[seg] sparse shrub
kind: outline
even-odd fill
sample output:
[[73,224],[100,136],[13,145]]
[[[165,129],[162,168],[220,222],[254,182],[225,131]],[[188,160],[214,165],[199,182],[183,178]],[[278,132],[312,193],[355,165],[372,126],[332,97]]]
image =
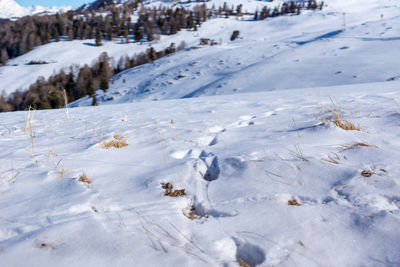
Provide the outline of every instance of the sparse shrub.
[[170,183],[163,183],[162,186],[163,189],[165,189],[164,195],[166,196],[173,197],[183,196],[186,195],[185,189],[173,190],[173,185]]
[[49,62],[37,60],[32,60],[27,63],[25,64],[28,65],[38,65],[45,64],[49,64]]

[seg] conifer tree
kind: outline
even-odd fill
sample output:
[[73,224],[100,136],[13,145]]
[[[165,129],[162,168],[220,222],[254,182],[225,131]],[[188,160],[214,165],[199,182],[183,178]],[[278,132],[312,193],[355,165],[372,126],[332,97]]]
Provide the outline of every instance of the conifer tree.
[[171,18],[170,23],[170,29],[169,34],[172,35],[177,33],[178,31],[178,27],[175,21],[175,19]]
[[148,49],[147,53],[148,57],[151,61],[155,61],[157,58],[157,54],[154,48],[152,47]]
[[105,93],[109,88],[109,80],[106,78],[102,78],[100,84],[100,89],[104,91]]
[[0,63],[1,65],[5,65],[7,62],[9,58],[8,59],[8,54],[5,48],[3,48],[2,50],[1,48],[0,57]]
[[187,27],[190,29],[194,28],[195,24],[194,26],[193,14],[191,11],[187,20]]
[[70,26],[68,30],[68,41],[70,41],[74,40],[74,32],[72,27]]
[[58,30],[55,28],[54,31],[54,37],[56,42],[59,42],[60,40],[60,38]]
[[147,41],[150,42],[154,40],[154,35],[152,26],[151,28],[150,26],[147,30]]
[[241,16],[242,14],[242,4],[239,4],[236,9],[236,14],[237,16]]
[[97,30],[96,34],[96,38],[95,42],[96,46],[101,46],[102,44],[102,36],[99,30],[98,32]]
[[140,28],[139,24],[138,23],[136,24],[135,25],[133,29],[134,39],[137,43],[138,42],[143,38],[143,33],[141,29]]
[[97,106],[97,100],[95,95],[93,95],[92,98],[92,106]]
[[95,92],[95,90],[93,82],[90,82],[87,89],[87,93],[89,96],[93,96]]

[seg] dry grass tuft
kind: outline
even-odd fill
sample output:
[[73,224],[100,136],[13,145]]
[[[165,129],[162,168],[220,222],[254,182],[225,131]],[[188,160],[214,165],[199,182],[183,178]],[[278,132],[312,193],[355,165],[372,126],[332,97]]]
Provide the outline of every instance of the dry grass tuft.
[[330,153],[332,154],[328,155],[328,158],[323,158],[320,160],[331,163],[336,164],[338,165],[340,160],[340,159],[339,155],[335,153]]
[[338,113],[334,113],[334,118],[333,123],[338,127],[344,130],[349,131],[349,130],[356,131],[361,131],[361,129],[360,125],[356,125],[352,122],[342,119]]
[[323,105],[320,97],[318,93],[318,96],[321,107],[322,117],[323,122],[325,123],[332,122],[338,127],[342,129],[347,131],[350,130],[361,131],[361,129],[360,125],[355,125],[354,123],[344,119],[340,116],[339,108],[337,102],[336,102],[331,98],[332,103],[334,107],[333,109],[330,109],[332,116],[331,118],[326,117],[325,113],[325,109],[324,105]]
[[200,219],[200,216],[196,214],[196,207],[192,204],[187,207],[182,209],[182,211],[185,217],[186,217],[191,220],[195,220]]
[[34,117],[34,113],[33,112],[34,110],[30,105],[27,114],[27,116],[24,129],[23,131],[29,133],[29,137],[31,142],[31,155],[35,160],[36,164],[37,163],[37,159],[35,159],[34,152],[34,138],[36,137],[35,133],[32,128],[32,121]]
[[115,148],[122,148],[128,146],[127,142],[126,141],[123,136],[119,135],[114,135],[112,140],[108,141],[103,141],[102,146],[107,149],[114,147]]
[[62,178],[64,178],[65,174],[65,170],[64,167],[62,167],[59,173],[59,177]]
[[360,125],[355,125],[354,123],[344,119],[340,116],[339,108],[337,102],[336,105],[332,99],[331,100],[335,107],[334,111],[332,108],[331,112],[333,116],[332,122],[338,127],[344,130],[349,131],[349,130],[356,131],[361,131],[361,129]]
[[301,205],[297,200],[293,199],[291,200],[289,200],[287,204],[291,206],[301,206]]
[[361,175],[364,177],[371,177],[374,173],[371,171],[365,170],[361,172]]
[[291,153],[290,154],[297,158],[302,160],[303,161],[308,162],[309,160],[305,158],[301,150],[299,145],[294,145],[295,149],[295,151],[293,150],[288,149],[290,150],[287,150]]
[[244,267],[253,267],[251,265],[247,263],[243,260],[239,258],[237,258],[237,263],[238,261],[239,266]]
[[173,197],[185,196],[186,194],[185,189],[173,190],[173,185],[170,183],[162,183],[162,188],[165,189],[164,195],[166,196]]
[[358,147],[376,147],[376,146],[368,144],[369,143],[355,142],[357,143],[347,144],[341,145],[339,146],[341,151],[343,151],[351,149]]
[[79,181],[87,184],[90,185],[92,182],[86,174],[87,173],[84,173],[80,176]]

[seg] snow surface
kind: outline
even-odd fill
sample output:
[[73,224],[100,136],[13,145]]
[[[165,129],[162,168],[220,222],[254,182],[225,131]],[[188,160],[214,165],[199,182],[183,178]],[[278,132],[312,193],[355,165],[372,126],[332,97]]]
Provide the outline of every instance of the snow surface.
[[[183,51],[150,64],[128,70],[112,78],[111,87],[107,93],[97,92],[99,106],[44,111],[0,113],[0,190],[0,266],[62,266],[238,266],[241,260],[252,266],[400,266],[400,169],[400,80],[398,19],[400,11],[397,1],[354,0],[350,1],[329,0],[324,10],[260,21],[217,19],[203,24],[199,32],[183,31],[176,36],[166,37],[157,44],[160,48],[183,39],[191,46],[197,45],[199,37],[222,38],[223,45]],[[36,75],[50,75],[53,70],[74,63],[91,62],[105,49],[112,55],[142,51],[148,46],[135,44],[125,45],[109,42],[100,49],[75,41],[49,44],[11,62],[19,65],[0,68],[0,86],[13,86],[30,73],[37,73],[25,79],[26,84]],[[344,131],[332,122],[337,111],[342,118],[360,126],[360,131]],[[129,145],[120,149],[103,147],[103,141],[112,140],[114,135],[121,135]],[[174,190],[185,189],[186,196],[166,197],[161,183],[171,183]],[[61,63],[30,66],[22,65],[31,59],[53,60]],[[243,39],[229,42],[232,30],[239,30]],[[72,106],[89,106],[92,100],[83,98]],[[78,180],[84,172],[91,181],[90,185]],[[345,11],[346,29],[342,24]],[[183,214],[195,216],[193,221]],[[68,50],[66,44],[77,47]]]
[[71,6],[63,7],[46,7],[35,5],[28,7],[23,7],[21,6],[13,0],[0,0],[0,18],[16,18],[25,16],[38,14],[43,13],[50,13],[65,12],[73,8],[69,7]]
[[[198,31],[182,31],[173,36],[163,36],[159,42],[152,45],[157,49],[162,49],[174,42],[178,45],[184,39],[189,46],[197,46],[201,37],[211,38],[222,42],[222,46],[208,47],[176,55],[152,66],[143,67],[145,76],[131,73],[139,70],[133,70],[120,80],[131,80],[125,84],[118,83],[109,91],[127,92],[135,97],[151,99],[164,99],[177,96],[176,87],[186,90],[179,97],[192,93],[197,96],[207,94],[225,94],[235,92],[247,92],[257,90],[268,90],[378,82],[400,78],[399,47],[400,28],[397,23],[400,15],[400,5],[395,1],[388,0],[380,1],[373,0],[344,2],[337,0],[329,0],[322,11],[305,11],[301,16],[284,16],[263,21],[252,21],[251,17],[210,20],[203,24]],[[101,47],[92,46],[94,40],[76,41],[70,42],[58,42],[39,47],[24,55],[9,61],[8,66],[0,67],[0,91],[11,93],[18,89],[26,89],[40,76],[48,77],[55,72],[75,64],[90,64],[104,51],[117,60],[123,55],[131,55],[148,49],[147,44],[120,44],[118,39],[114,42],[107,42]],[[141,85],[156,79],[164,85],[155,89],[154,95],[141,95]],[[240,30],[241,39],[230,42],[230,36],[234,30]],[[50,63],[46,65],[24,65],[32,60],[44,60]],[[185,78],[175,81],[180,71]],[[129,101],[133,98],[123,97]],[[342,26],[345,20],[347,27]],[[152,76],[146,76],[151,71]],[[153,90],[152,86],[146,89]]]
[[[69,109],[69,120],[65,109],[31,113],[32,143],[28,132],[23,132],[28,112],[0,113],[0,159],[0,266],[37,266],[238,266],[237,258],[256,266],[400,266],[400,196],[400,171],[397,164],[400,154],[400,82],[380,83],[310,89],[300,89],[126,104]],[[345,131],[330,123],[324,123],[321,108],[328,119],[332,108],[331,97],[343,117],[361,126],[361,131]],[[116,134],[123,136],[129,145],[120,149],[102,147],[102,141],[111,139]],[[160,183],[172,183],[175,189],[186,189],[186,197],[166,197]],[[199,219],[190,220],[182,214],[192,204]],[[84,171],[92,182],[89,186],[78,180]],[[288,200],[296,200],[301,206],[288,206]],[[372,177],[362,177],[362,171],[371,171]]]

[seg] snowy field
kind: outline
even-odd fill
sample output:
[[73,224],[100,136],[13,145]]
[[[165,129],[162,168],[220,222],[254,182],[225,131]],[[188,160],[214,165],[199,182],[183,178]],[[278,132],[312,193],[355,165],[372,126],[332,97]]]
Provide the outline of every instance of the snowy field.
[[[70,104],[76,108],[41,111],[0,113],[0,266],[97,266],[375,266],[400,266],[400,89],[400,26],[400,6],[397,1],[356,0],[352,1],[326,0],[325,10],[314,12],[308,11],[299,16],[284,16],[264,21],[251,21],[250,17],[211,20],[203,24],[198,32],[183,31],[176,35],[162,38],[155,48],[159,49],[184,40],[192,47],[156,62],[125,71],[113,77],[107,93],[97,92],[99,107],[88,107],[93,100],[85,98]],[[107,43],[101,48],[87,45],[91,40],[54,43],[40,47],[0,68],[0,90],[11,92],[34,81],[38,75],[51,75],[53,71],[74,64],[91,63],[103,50],[113,57],[143,51],[148,45]],[[193,49],[201,37],[213,38],[223,44]],[[44,65],[23,65],[31,60],[45,60],[55,63]],[[233,30],[239,30],[242,38],[231,42],[229,38]]]
[[[0,145],[3,149],[0,153],[0,266],[37,266],[237,266],[246,263],[250,266],[400,266],[400,196],[400,172],[398,166],[400,155],[400,82],[381,83],[325,88],[288,90],[150,102],[69,109],[69,120],[66,110],[6,113],[1,114]],[[333,121],[336,113],[360,130],[346,131],[336,126]],[[105,148],[112,139],[118,143],[128,145],[121,148]],[[165,196],[167,182],[173,186],[168,193],[182,196]]]

